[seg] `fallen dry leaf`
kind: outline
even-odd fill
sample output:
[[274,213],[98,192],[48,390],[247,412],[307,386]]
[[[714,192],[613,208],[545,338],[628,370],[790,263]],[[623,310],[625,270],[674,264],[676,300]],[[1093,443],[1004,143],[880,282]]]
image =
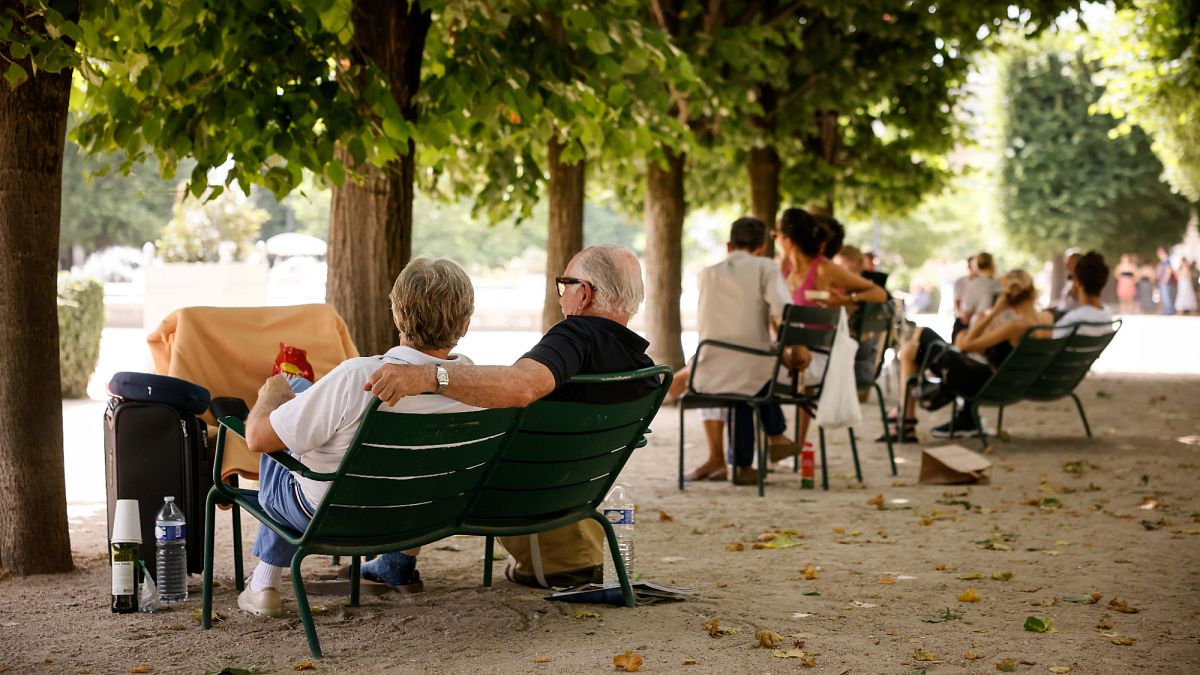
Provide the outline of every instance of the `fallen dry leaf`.
[[[188,613],[197,623],[201,623],[202,617],[202,608],[195,608]],[[222,620],[222,617],[215,609],[211,611],[210,618],[211,623],[216,623]]]
[[867,501],[866,504],[871,506],[875,506],[879,510],[884,510],[884,498],[883,494],[878,494],[877,496]]
[[803,649],[805,645],[805,640],[797,638],[793,642],[793,646],[797,649]]
[[292,667],[293,671],[298,671],[315,670],[316,668],[315,664],[311,661],[305,661],[303,662],[295,663]]
[[757,630],[754,635],[758,642],[759,647],[774,649],[782,643],[784,639],[781,635],[769,630]]
[[1004,672],[1015,672],[1017,669],[1017,661],[1011,658],[1007,658],[1000,661],[996,662],[995,666],[997,670]]
[[1010,581],[1013,577],[1013,572],[1009,571],[1003,571],[1001,572],[996,572],[991,575],[992,580],[1001,581]]
[[806,655],[808,656],[802,657],[801,662],[804,667],[816,667],[816,656],[812,655]]
[[691,665],[696,665],[698,660],[691,658],[686,658],[681,660],[681,664],[686,666]]
[[147,673],[151,673],[154,669],[148,664],[139,664],[139,665],[128,669],[128,673],[137,673],[142,674]]
[[739,541],[734,543],[730,543],[725,546],[725,551],[730,552],[737,552],[745,550],[745,545]]
[[602,616],[599,611],[583,609],[575,611],[575,619],[584,619],[588,618],[601,619]]
[[1071,672],[1071,667],[1067,666],[1053,666],[1048,668],[1049,672],[1059,674],[1063,674]]
[[734,628],[721,628],[719,618],[714,618],[702,624],[712,638],[717,638],[728,635],[732,635],[740,632],[740,629]]
[[928,526],[932,525],[935,521],[931,518],[927,517],[921,517],[919,521],[921,526]]
[[912,658],[917,661],[928,662],[937,660],[936,654],[927,650],[917,649],[912,653]]
[[532,659],[532,663],[549,663],[553,661],[550,657],[546,657],[536,657]]
[[1122,613],[1131,614],[1137,614],[1140,610],[1129,605],[1126,600],[1120,597],[1114,597],[1107,605],[1114,610]]
[[963,657],[966,660],[974,660],[982,658],[982,656],[978,655],[971,651],[966,651],[968,652],[964,652]]
[[843,534],[845,531],[845,527],[839,526],[835,526],[831,528],[833,532],[839,534]]
[[1115,645],[1124,646],[1130,646],[1136,644],[1136,638],[1119,636],[1110,639],[1111,643]]
[[777,658],[797,658],[802,659],[807,655],[802,649],[789,649],[787,650],[777,649],[773,651],[773,656]]
[[980,579],[984,576],[978,572],[972,572],[970,573],[963,574],[958,577],[959,580],[975,580]]
[[622,654],[616,655],[613,658],[614,669],[627,672],[636,672],[640,670],[643,664],[643,658],[639,655],[632,651],[628,651]]
[[1100,618],[1097,624],[1098,629],[1106,630],[1114,628],[1112,623],[1109,616],[1105,615]]
[[896,578],[889,576],[879,577],[878,584],[894,584],[897,582]]
[[801,573],[804,580],[816,580],[819,576],[817,569],[811,564],[807,564],[803,569]]
[[664,511],[660,510],[658,517],[659,521],[672,522],[676,522],[676,517]]
[[935,566],[935,570],[940,571],[945,571],[948,569],[946,564],[944,563],[940,563]]
[[974,587],[968,589],[961,594],[957,596],[957,599],[962,602],[978,602],[982,599]]

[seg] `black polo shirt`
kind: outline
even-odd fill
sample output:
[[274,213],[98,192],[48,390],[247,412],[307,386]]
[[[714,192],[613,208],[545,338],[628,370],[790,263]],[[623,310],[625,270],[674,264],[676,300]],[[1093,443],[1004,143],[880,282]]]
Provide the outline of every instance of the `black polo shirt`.
[[628,371],[653,366],[653,362],[645,352],[649,344],[645,339],[621,324],[606,318],[589,316],[570,316],[554,325],[533,348],[522,357],[531,359],[547,367],[553,375],[556,388],[545,400],[597,403],[615,403],[635,400],[649,394],[659,386],[653,379],[605,384],[568,384],[567,380],[577,374],[596,374]]

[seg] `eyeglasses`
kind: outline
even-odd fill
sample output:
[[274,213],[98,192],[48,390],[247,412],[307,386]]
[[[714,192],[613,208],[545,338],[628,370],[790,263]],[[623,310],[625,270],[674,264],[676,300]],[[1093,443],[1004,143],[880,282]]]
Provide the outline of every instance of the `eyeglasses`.
[[583,284],[590,288],[594,295],[597,289],[594,284],[589,281],[571,277],[561,276],[555,278],[555,281],[559,298],[564,295],[567,286],[577,284]]

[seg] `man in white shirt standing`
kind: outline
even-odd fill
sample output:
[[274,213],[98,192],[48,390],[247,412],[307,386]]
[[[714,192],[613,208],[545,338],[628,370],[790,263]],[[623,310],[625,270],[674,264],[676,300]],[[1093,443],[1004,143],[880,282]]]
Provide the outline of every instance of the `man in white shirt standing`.
[[[474,291],[468,276],[458,264],[448,259],[415,258],[400,273],[390,295],[394,321],[399,334],[399,343],[382,356],[353,358],[343,362],[298,396],[281,375],[267,379],[245,424],[249,449],[263,454],[286,449],[308,467],[319,472],[335,472],[355,435],[373,395],[361,385],[383,364],[444,365],[471,363],[467,358],[449,353],[467,330],[473,310]],[[299,531],[304,531],[325,494],[328,484],[296,476],[265,455],[261,456],[258,499],[264,511]],[[238,601],[239,608],[259,616],[280,616],[281,602],[278,590],[283,568],[289,566],[296,549],[260,524],[253,551],[260,561]],[[409,413],[445,413],[471,411],[480,409],[442,396],[438,395],[406,397],[394,405],[382,405],[379,410]],[[420,587],[413,557],[407,569],[393,571],[406,578],[387,580],[394,586]]]
[[[727,248],[728,256],[722,261],[703,270],[699,276],[698,332],[700,340],[711,339],[759,349],[770,349],[772,342],[771,326],[778,325],[790,297],[780,270],[773,260],[765,257],[767,227],[761,220],[745,217],[733,222]],[[772,377],[774,359],[706,346],[692,363],[694,387],[698,393],[756,395]],[[742,404],[733,407],[730,434],[730,461],[734,467],[735,482],[750,484],[756,482],[756,475],[750,467],[754,457],[754,425],[750,407]],[[720,480],[727,477],[723,445],[726,409],[701,409],[709,450],[708,460],[687,475],[690,480]],[[798,449],[782,435],[787,426],[779,406],[762,408],[762,420],[771,439],[773,455],[795,454]]]
[[958,318],[963,325],[970,327],[981,314],[991,309],[999,292],[999,284],[994,280],[995,273],[994,260],[992,254],[985,252],[981,252],[974,257],[974,265],[977,275],[967,283],[961,305],[958,309]]

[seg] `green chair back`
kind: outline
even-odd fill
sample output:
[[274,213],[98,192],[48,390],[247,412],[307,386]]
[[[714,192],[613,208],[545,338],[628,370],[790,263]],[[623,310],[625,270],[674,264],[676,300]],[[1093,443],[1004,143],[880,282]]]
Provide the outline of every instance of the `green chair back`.
[[1005,404],[1020,400],[1066,345],[1068,341],[1068,337],[1050,338],[1036,338],[1031,335],[1036,331],[1045,331],[1053,328],[1048,326],[1033,326],[1028,329],[1018,344],[976,395],[972,398],[980,403]]
[[601,404],[540,400],[528,406],[511,442],[503,450],[466,515],[464,525],[469,531],[502,533],[507,530],[515,532],[546,521],[567,520],[592,513],[602,501],[632,452],[643,443],[644,436],[667,391],[672,373],[667,366],[657,366],[627,373],[576,376],[571,383],[597,385],[661,377],[659,387],[649,394],[633,402]]
[[441,531],[453,530],[461,518],[470,496],[479,489],[499,449],[505,445],[523,410],[519,409],[500,409],[448,414],[410,414],[379,411],[379,400],[374,400],[327,493],[304,537],[328,547],[344,544],[357,547],[414,539]]
[[879,376],[882,370],[887,349],[890,345],[896,315],[895,300],[884,303],[864,303],[860,305],[851,328],[852,334],[861,345],[874,343],[872,367],[872,379],[868,382],[857,382],[859,387],[869,387]]
[[[778,345],[783,346],[804,346],[811,351],[828,354],[831,350],[839,320],[840,308],[829,308],[793,305],[786,305],[778,332]],[[789,398],[801,396],[799,377],[793,377],[789,380],[780,380],[780,373],[786,370],[783,363],[783,349],[778,351],[768,396]]]
[[[1074,324],[1065,346],[1054,361],[1043,371],[1027,392],[1026,397],[1036,400],[1055,400],[1069,395],[1086,375],[1095,361],[1112,340],[1122,324],[1121,320],[1110,322]],[[1078,331],[1085,326],[1094,326],[1107,328],[1111,331],[1097,336],[1082,334]]]

